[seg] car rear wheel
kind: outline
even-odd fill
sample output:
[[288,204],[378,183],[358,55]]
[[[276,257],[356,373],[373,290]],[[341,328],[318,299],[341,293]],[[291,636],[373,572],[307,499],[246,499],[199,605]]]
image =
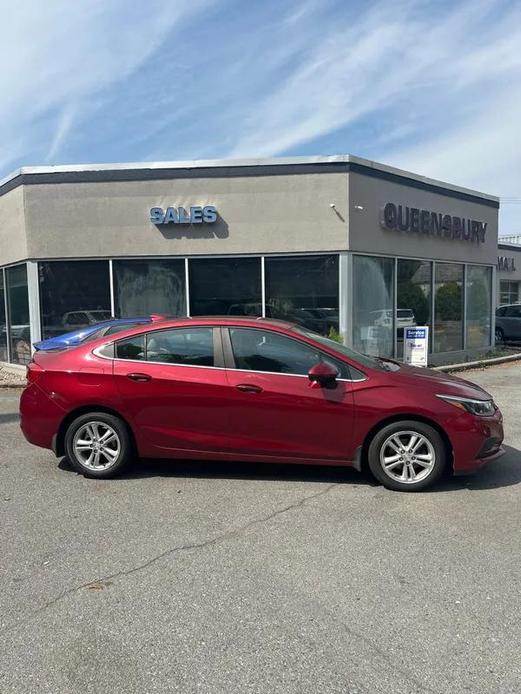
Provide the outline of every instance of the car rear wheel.
[[502,343],[504,340],[504,333],[502,329],[503,328],[497,327],[495,329],[495,342],[498,343]]
[[65,440],[65,446],[68,458],[77,471],[89,477],[98,478],[106,478],[121,472],[128,464],[132,456],[132,444],[128,430],[124,422],[116,416],[101,412],[93,412],[80,416],[71,423],[66,433]]
[[374,477],[387,488],[398,491],[422,491],[438,480],[446,466],[447,456],[444,443],[439,433],[431,426],[420,422],[404,420],[387,425],[377,432],[369,445],[368,454],[369,467]]

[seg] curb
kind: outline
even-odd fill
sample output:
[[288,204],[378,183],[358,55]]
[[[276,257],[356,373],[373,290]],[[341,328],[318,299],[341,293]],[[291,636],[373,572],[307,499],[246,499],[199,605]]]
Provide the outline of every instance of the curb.
[[439,370],[445,372],[455,372],[468,370],[476,368],[485,368],[489,366],[521,360],[521,352],[507,356],[494,358],[474,361],[457,364],[434,367],[435,370]]

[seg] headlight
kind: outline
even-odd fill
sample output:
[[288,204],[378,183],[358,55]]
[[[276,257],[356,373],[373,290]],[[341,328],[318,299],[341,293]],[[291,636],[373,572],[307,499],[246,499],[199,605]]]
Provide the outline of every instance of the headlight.
[[479,400],[449,395],[436,395],[441,399],[455,406],[465,410],[474,415],[481,416],[491,416],[496,412],[497,408],[493,400]]

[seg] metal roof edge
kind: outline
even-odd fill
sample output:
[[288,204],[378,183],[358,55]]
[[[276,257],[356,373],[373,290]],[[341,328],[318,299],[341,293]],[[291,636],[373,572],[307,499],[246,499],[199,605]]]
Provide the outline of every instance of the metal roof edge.
[[329,155],[236,159],[220,159],[135,162],[42,166],[25,166],[17,169],[0,180],[0,196],[3,187],[10,183],[9,189],[17,186],[16,179],[44,174],[60,174],[90,172],[145,171],[176,169],[231,168],[292,166],[296,167],[309,165],[346,164],[355,164],[375,171],[379,171],[406,179],[413,180],[428,186],[435,186],[439,188],[499,203],[499,197],[417,174],[395,167],[352,155],[338,154],[340,155]]

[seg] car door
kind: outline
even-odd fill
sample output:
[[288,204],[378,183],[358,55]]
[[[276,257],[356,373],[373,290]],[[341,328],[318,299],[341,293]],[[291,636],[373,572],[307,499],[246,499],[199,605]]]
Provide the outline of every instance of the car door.
[[115,343],[114,378],[125,412],[133,423],[142,444],[140,448],[148,451],[146,455],[168,455],[168,451],[179,450],[195,451],[222,450],[228,426],[228,416],[222,405],[228,386],[220,348],[220,339],[217,343],[215,329],[210,326],[196,326],[150,331]]
[[[231,327],[223,329],[223,342],[227,366],[228,390],[226,406],[230,419],[230,446],[237,453],[272,456],[279,459],[285,457],[337,461],[351,460],[353,455],[350,438],[353,424],[353,401],[347,365],[326,355],[303,341],[268,329]],[[321,360],[333,363],[339,371],[340,377],[332,387],[322,387],[308,379],[308,370]]]

